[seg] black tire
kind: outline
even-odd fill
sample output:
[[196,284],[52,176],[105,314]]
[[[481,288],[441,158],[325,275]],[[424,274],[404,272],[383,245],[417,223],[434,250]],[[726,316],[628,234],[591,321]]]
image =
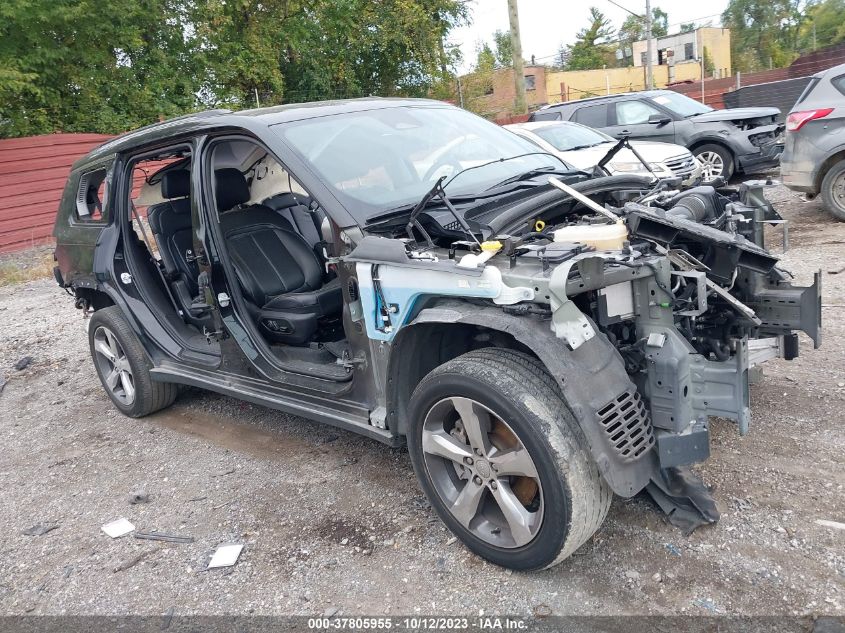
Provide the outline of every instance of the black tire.
[[[703,154],[712,153],[718,155],[723,164],[722,172],[715,175],[722,176],[726,185],[734,174],[735,168],[734,158],[730,150],[723,146],[718,144],[706,144],[698,147],[693,150],[693,154],[697,159]],[[705,184],[713,179],[704,178]]]
[[[487,348],[465,354],[448,362],[429,373],[416,388],[409,402],[409,422],[408,447],[416,475],[432,506],[449,529],[474,553],[498,565],[515,570],[533,570],[547,568],[563,561],[589,539],[601,525],[611,504],[612,493],[592,458],[584,435],[561,395],[557,384],[538,360],[524,353],[499,348]],[[428,415],[444,402],[454,397],[471,399],[481,404],[509,426],[531,457],[538,476],[542,507],[542,518],[535,534],[528,543],[515,547],[499,547],[484,540],[461,523],[451,512],[438,491],[423,449],[423,428]],[[495,495],[491,490],[484,490],[483,495]]]
[[[94,312],[90,319],[88,328],[89,348],[95,368],[105,391],[118,409],[127,416],[137,418],[145,416],[162,409],[173,403],[179,392],[179,384],[152,381],[150,373],[152,365],[146,353],[118,307],[112,306]],[[95,350],[95,345],[104,339],[108,340],[108,332],[112,335],[123,355],[119,359],[121,366],[127,368],[130,382],[135,391],[129,398],[124,385],[109,386],[107,379],[112,373],[105,373],[110,366],[113,370],[117,365],[102,353]],[[114,381],[122,384],[122,377]]]
[[822,180],[821,191],[825,209],[838,220],[845,221],[845,160],[842,160],[832,166],[827,172]]

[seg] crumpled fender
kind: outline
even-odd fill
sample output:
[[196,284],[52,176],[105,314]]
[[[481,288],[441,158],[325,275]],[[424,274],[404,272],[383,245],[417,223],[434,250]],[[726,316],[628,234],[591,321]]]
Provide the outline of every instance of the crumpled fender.
[[635,392],[636,388],[626,373],[622,357],[605,336],[599,332],[571,351],[552,330],[548,322],[529,316],[517,316],[506,314],[496,307],[481,307],[447,299],[423,310],[403,329],[429,323],[466,324],[481,326],[508,334],[527,347],[540,359],[557,382],[567,404],[584,433],[593,456],[602,474],[614,492],[622,497],[630,497],[642,490],[657,470],[656,456],[652,448],[633,461],[625,461],[615,452],[599,422],[598,411],[626,391]]

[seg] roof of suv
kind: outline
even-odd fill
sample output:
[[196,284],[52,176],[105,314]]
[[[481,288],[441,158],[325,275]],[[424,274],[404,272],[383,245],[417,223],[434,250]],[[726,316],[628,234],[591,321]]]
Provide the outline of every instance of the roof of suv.
[[366,98],[288,104],[264,108],[236,111],[218,109],[188,114],[142,127],[116,137],[97,147],[81,160],[79,164],[91,162],[112,154],[173,137],[215,129],[224,129],[228,127],[255,130],[286,122],[366,110],[405,107],[455,107],[445,102],[427,99],[415,99],[368,97]]
[[615,100],[628,99],[643,96],[656,96],[661,94],[665,94],[673,91],[655,89],[654,90],[620,93],[608,95],[579,99],[575,101],[569,101],[561,103],[549,104],[541,107],[538,111],[568,107],[572,107],[577,106]]

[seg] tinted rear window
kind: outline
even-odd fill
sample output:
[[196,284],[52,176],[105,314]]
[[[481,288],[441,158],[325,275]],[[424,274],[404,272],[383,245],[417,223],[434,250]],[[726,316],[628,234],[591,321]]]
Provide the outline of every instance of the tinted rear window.
[[589,127],[598,128],[607,127],[607,104],[599,104],[601,105],[586,106],[577,110],[573,120]]

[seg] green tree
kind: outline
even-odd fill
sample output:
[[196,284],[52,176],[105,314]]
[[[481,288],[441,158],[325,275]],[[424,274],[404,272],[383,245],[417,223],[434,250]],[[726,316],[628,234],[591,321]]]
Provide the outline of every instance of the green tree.
[[496,110],[491,104],[488,97],[493,94],[494,82],[496,67],[496,57],[490,45],[485,42],[479,42],[476,46],[476,62],[471,72],[462,78],[464,101],[465,108],[483,116],[492,116]]
[[188,15],[180,0],[113,0],[105,11],[102,3],[91,0],[22,0],[0,3],[0,130],[0,137],[45,133],[59,130],[117,132],[194,108],[198,70],[191,52],[192,41],[186,26]]
[[705,76],[712,77],[715,70],[715,65],[709,50],[706,46],[703,49],[702,53]]
[[590,22],[589,26],[579,31],[575,43],[569,47],[569,57],[566,70],[584,70],[600,68],[605,65],[612,65],[614,61],[614,54],[615,46],[607,43],[614,35],[610,20],[599,10],[595,7],[590,7]]
[[689,33],[695,31],[697,27],[694,21],[689,23],[682,23],[680,26],[680,33]]
[[809,4],[805,9],[804,18],[799,28],[797,48],[801,51],[807,51],[839,43],[845,40],[845,0],[824,0]]
[[502,68],[509,68],[513,66],[513,51],[512,42],[509,31],[496,30],[493,34],[493,38],[495,50],[495,55],[497,67]]
[[[636,15],[629,15],[624,21],[617,34],[617,37],[619,41],[618,46],[623,49],[631,49],[634,42],[644,40],[646,33],[644,16]],[[662,37],[668,34],[668,14],[657,6],[652,9],[652,33],[654,37]],[[633,61],[630,57],[625,59],[624,63],[627,65],[632,65]]]
[[728,6],[722,15],[722,22],[724,26],[731,29],[731,46],[734,69],[746,72],[788,65],[796,56],[796,42],[801,16],[799,9],[800,0],[730,0]]
[[106,6],[93,0],[18,0],[0,3],[0,137],[57,131],[118,132],[167,117],[209,106],[253,107],[257,92],[261,105],[349,96],[390,95],[426,96],[454,84],[453,70],[458,53],[442,44],[450,29],[466,20],[466,8],[460,0],[161,0],[113,0]]

